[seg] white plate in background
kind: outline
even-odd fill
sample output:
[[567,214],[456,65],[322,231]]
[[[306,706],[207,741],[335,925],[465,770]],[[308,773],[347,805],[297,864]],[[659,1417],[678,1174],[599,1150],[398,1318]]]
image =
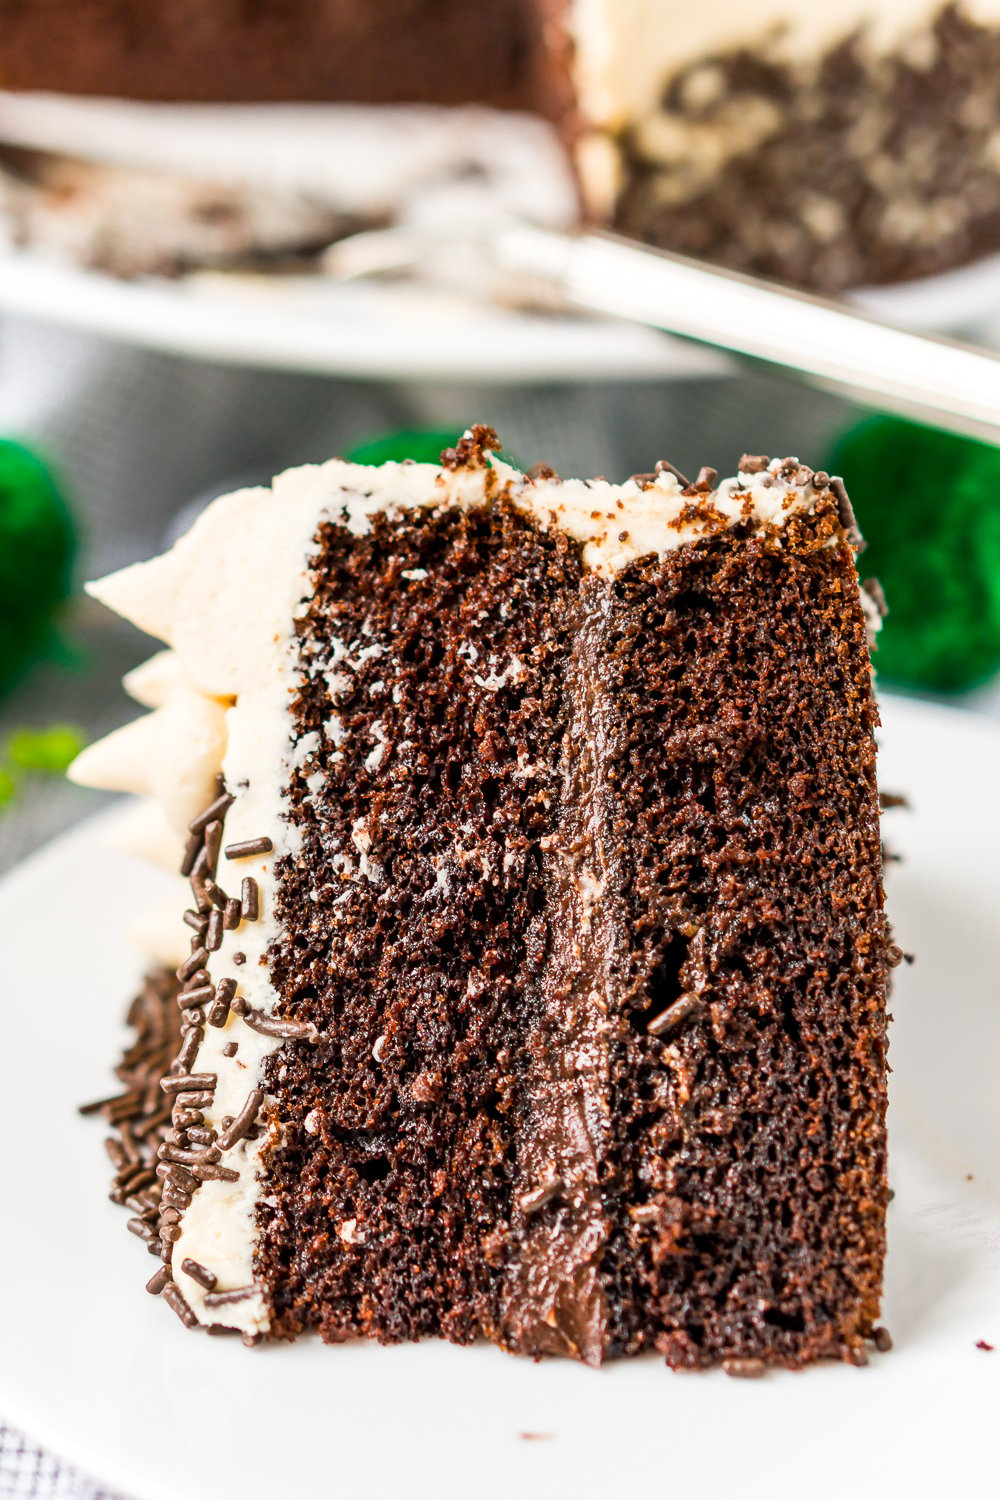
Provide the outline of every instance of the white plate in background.
[[[339,285],[323,275],[211,274],[177,282],[155,279],[126,282],[30,251],[6,249],[0,231],[0,308],[157,350],[197,358],[299,371],[381,379],[471,379],[501,383],[716,374],[733,368],[722,354],[612,319],[538,315],[491,305],[487,295],[448,295],[430,286]],[[564,147],[550,124],[530,115],[474,107],[311,105],[172,105],[0,91],[0,140],[108,165],[203,177],[220,183],[304,192],[366,221],[388,220],[414,228],[454,228],[456,239],[518,217],[553,228],[570,228],[576,217],[576,192]],[[931,332],[1000,337],[1000,254],[940,275],[854,293],[850,300],[890,321]]]
[[49,846],[0,884],[5,1068],[0,1097],[0,1286],[0,1412],[54,1452],[135,1500],[267,1500],[340,1495],[522,1497],[686,1494],[820,1497],[997,1493],[996,1416],[1000,1395],[1000,974],[995,939],[1000,876],[1000,725],[892,697],[883,705],[881,784],[910,798],[911,810],[888,813],[885,834],[904,861],[890,868],[890,906],[900,943],[919,959],[899,970],[893,998],[890,1239],[885,1316],[897,1348],[863,1369],[831,1365],[754,1382],[672,1374],[654,1357],[593,1371],[565,1362],[516,1360],[487,1347],[323,1345],[315,1342],[252,1349],[186,1332],[166,1307],[141,1290],[152,1263],[109,1201],[101,1123],[78,1118],[75,1105],[106,1090],[138,964],[121,939],[122,926],[158,893],[159,877],[105,848],[106,818],[90,822]]
[[[339,283],[321,275],[205,273],[182,280],[149,279],[130,281],[48,259],[38,253],[0,248],[0,311],[37,319],[161,352],[229,364],[387,381],[431,380],[510,384],[649,378],[701,378],[732,373],[735,365],[723,353],[637,325],[608,318],[525,312],[416,284]],[[855,292],[849,300],[880,318],[921,331],[978,338],[989,348],[1000,344],[1000,254],[933,278]]]
[[851,294],[850,299],[860,307],[887,321],[920,331],[977,339],[992,347],[997,343],[996,329],[1000,313],[1000,254],[993,254],[952,270],[902,283],[861,289]]
[[649,329],[609,319],[523,313],[427,288],[338,282],[326,277],[212,273],[175,281],[156,279],[124,281],[103,273],[62,265],[35,253],[0,249],[0,309],[162,352],[230,364],[389,381],[432,380],[504,384],[648,377],[697,377],[728,372],[732,365],[720,354]]

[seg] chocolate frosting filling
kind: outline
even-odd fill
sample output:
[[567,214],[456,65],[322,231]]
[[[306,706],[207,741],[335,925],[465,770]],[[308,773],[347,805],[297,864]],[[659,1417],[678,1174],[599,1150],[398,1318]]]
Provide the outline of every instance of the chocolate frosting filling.
[[608,1314],[597,1271],[610,1228],[602,1178],[612,1139],[610,1116],[610,1053],[618,978],[627,969],[625,916],[619,889],[620,867],[614,856],[614,812],[608,753],[614,732],[613,711],[602,669],[613,593],[608,585],[590,577],[581,589],[566,680],[568,719],[562,747],[562,816],[542,855],[549,914],[550,954],[542,979],[543,1009],[539,1030],[527,1049],[545,1058],[545,1070],[532,1078],[519,1162],[521,1180],[513,1225],[519,1250],[509,1272],[501,1313],[505,1334],[514,1347],[533,1354],[569,1354],[592,1364],[601,1363]]

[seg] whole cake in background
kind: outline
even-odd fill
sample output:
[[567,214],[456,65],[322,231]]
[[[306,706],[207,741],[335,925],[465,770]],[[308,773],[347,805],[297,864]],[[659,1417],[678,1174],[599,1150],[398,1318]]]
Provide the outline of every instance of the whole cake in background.
[[149,1284],[185,1322],[261,1336],[489,1339],[512,1351],[600,1361],[655,1348],[675,1367],[723,1366],[738,1376],[830,1357],[861,1363],[879,1319],[886,1211],[886,992],[895,950],[884,913],[868,631],[878,614],[858,589],[853,520],[841,483],[791,460],[746,456],[731,480],[704,469],[691,484],[665,463],[620,485],[517,472],[499,460],[496,435],[478,427],[434,464],[328,462],[215,501],[170,553],[107,578],[92,592],[169,646],[127,682],[154,711],[83,753],[76,779],[141,793],[129,842],[180,865],[188,883],[146,938],[163,961],[130,1012],[138,1036],[118,1069],[125,1093],[97,1105],[113,1124],[114,1190],[157,1264]]
[[[825,6],[813,0],[705,0],[698,5],[659,0],[488,0],[471,10],[459,4],[379,0],[265,0],[247,10],[216,0],[194,7],[171,0],[153,6],[133,0],[0,0],[0,88],[166,101],[349,101],[374,104],[483,105],[536,112],[555,122],[575,165],[585,215],[651,243],[799,285],[829,290],[910,279],[967,262],[1000,246],[1000,1],[852,0]],[[45,159],[7,163],[9,214],[26,240],[55,236],[68,199],[120,224],[103,188]],[[350,230],[350,205],[331,201],[323,224],[312,201],[304,208],[303,244]],[[222,246],[210,237],[203,254],[210,261],[235,255],[232,232]],[[0,111],[0,139],[23,135],[9,107]],[[264,248],[291,248],[296,238],[272,232]],[[118,124],[116,152],[131,132]]]

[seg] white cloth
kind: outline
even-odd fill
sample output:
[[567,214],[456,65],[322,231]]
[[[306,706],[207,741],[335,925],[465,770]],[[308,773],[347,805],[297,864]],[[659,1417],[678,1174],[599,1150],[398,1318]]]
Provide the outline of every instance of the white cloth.
[[25,1439],[17,1431],[0,1422],[0,1497],[13,1500],[114,1500],[113,1496],[69,1467],[61,1464]]

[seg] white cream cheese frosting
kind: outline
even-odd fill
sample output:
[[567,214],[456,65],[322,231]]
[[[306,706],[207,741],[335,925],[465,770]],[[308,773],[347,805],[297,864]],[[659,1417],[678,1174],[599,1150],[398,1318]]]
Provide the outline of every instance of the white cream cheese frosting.
[[[580,542],[586,567],[610,575],[638,556],[663,553],[739,522],[779,526],[793,513],[811,510],[817,494],[812,474],[793,459],[758,465],[712,488],[711,478],[685,495],[683,482],[669,469],[621,484],[525,476],[497,461],[452,469],[409,463],[370,468],[336,461],[282,473],[270,487],[239,491],[214,501],[185,536],[165,555],[123,570],[91,586],[90,593],[171,648],[129,676],[130,692],[153,711],[83,753],[70,773],[82,783],[137,792],[144,798],[133,821],[131,844],[158,858],[211,799],[219,771],[234,801],[227,811],[216,881],[230,896],[239,895],[245,876],[257,881],[260,915],[228,931],[204,963],[214,986],[227,979],[253,1010],[270,1016],[279,999],[270,981],[267,953],[280,934],[274,907],[276,862],[297,855],[295,831],[282,814],[291,769],[309,746],[294,745],[291,706],[297,683],[295,622],[312,595],[311,560],[320,523],[331,520],[362,536],[376,513],[393,516],[411,508],[476,507],[500,491],[545,529],[559,528]],[[172,1263],[176,1284],[198,1319],[257,1335],[269,1326],[265,1291],[253,1288],[257,1204],[262,1190],[261,1154],[282,1130],[267,1099],[260,1117],[267,1129],[223,1152],[222,1163],[238,1180],[205,1180],[182,1215]],[[236,1117],[262,1083],[263,1062],[282,1041],[257,1032],[232,1010],[222,1027],[207,1025],[190,1072],[216,1075],[215,1096],[203,1112],[205,1126],[222,1133],[224,1117]],[[182,1268],[186,1259],[211,1269],[218,1292],[244,1292],[229,1305],[206,1305],[206,1289]],[[269,851],[231,859],[224,849],[264,838]],[[365,879],[364,830],[359,830],[350,878]],[[167,947],[160,918],[149,925],[158,957]],[[348,681],[342,671],[329,674],[332,705]],[[177,940],[191,938],[177,908]]]

